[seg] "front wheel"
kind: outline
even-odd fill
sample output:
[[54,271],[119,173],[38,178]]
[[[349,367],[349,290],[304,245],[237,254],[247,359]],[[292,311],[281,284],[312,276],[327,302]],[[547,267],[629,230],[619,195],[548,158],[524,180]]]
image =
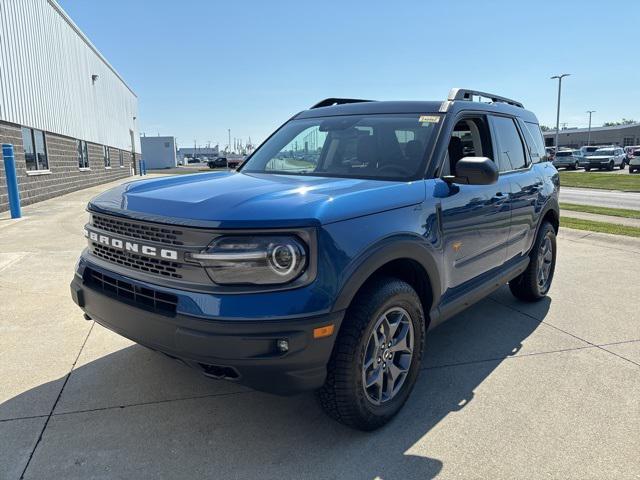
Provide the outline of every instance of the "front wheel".
[[526,270],[520,275],[509,282],[509,287],[513,295],[517,298],[526,301],[537,301],[543,298],[547,293],[551,285],[554,275],[556,259],[556,236],[554,228],[550,223],[545,221],[540,228],[532,249],[529,255],[531,259]]
[[610,161],[607,167],[608,172],[609,171],[613,171],[614,169],[614,165],[615,165],[613,161]]
[[590,172],[591,168],[589,167],[585,167],[585,171],[588,172]]
[[379,428],[392,419],[404,405],[416,381],[421,363],[425,330],[424,314],[420,300],[414,289],[409,284],[394,278],[382,277],[372,281],[360,291],[348,309],[327,368],[327,377],[325,383],[317,393],[319,403],[328,415],[340,422],[358,429],[369,431]]

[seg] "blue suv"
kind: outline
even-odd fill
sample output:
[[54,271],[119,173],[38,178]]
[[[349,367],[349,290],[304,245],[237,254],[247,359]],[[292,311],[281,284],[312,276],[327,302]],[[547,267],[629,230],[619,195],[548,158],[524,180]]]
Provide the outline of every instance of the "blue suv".
[[90,220],[85,229],[88,245],[80,257],[71,287],[72,298],[84,311],[86,317],[132,340],[181,361],[211,377],[232,380],[259,390],[285,395],[313,389],[328,415],[358,429],[372,430],[391,420],[407,399],[420,371],[426,332],[507,283],[516,297],[529,302],[545,297],[553,280],[559,219],[559,175],[547,157],[536,117],[516,101],[478,91],[453,89],[445,102],[386,102],[331,98],[293,116],[264,142],[236,172],[219,172],[161,178],[123,184],[96,197],[88,204]]

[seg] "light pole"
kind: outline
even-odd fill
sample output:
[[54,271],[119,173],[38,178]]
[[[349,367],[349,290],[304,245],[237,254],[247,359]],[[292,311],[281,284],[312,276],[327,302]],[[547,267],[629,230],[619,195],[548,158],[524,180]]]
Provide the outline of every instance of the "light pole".
[[590,115],[589,116],[588,137],[587,146],[590,146],[591,131],[592,117],[592,113],[594,113],[597,111],[591,110],[586,112]]
[[556,75],[551,77],[551,79],[558,79],[558,88],[557,111],[556,133],[555,138],[555,149],[557,154],[559,147],[558,143],[559,141],[559,126],[560,110],[561,92],[562,78],[571,75],[564,73],[566,74]]

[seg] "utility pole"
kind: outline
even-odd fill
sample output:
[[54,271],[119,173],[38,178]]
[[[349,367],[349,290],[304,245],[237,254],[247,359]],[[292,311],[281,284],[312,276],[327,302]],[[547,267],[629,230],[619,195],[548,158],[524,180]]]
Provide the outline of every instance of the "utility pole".
[[560,113],[561,94],[562,78],[571,75],[564,73],[566,74],[556,75],[552,76],[551,79],[558,79],[558,86],[557,109],[556,133],[555,138],[555,149],[557,154],[559,147],[559,137],[560,121],[559,123]]
[[231,147],[231,131],[232,130],[228,129],[228,148],[230,151]]
[[594,110],[590,110],[586,112],[589,114],[589,118],[588,135],[587,146],[590,146],[591,133],[592,117],[592,113],[593,113],[597,112]]

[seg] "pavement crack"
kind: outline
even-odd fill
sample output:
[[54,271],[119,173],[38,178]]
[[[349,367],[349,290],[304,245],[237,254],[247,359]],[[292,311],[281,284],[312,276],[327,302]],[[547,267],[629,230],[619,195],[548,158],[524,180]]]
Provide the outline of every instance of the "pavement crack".
[[75,414],[96,412],[110,410],[114,410],[134,407],[143,406],[156,405],[175,402],[194,400],[206,398],[221,397],[253,393],[257,393],[252,390],[243,390],[241,391],[198,395],[168,399],[134,403],[129,404],[99,407],[88,409],[75,410],[66,412],[55,413],[51,415],[56,417]]
[[447,364],[428,366],[423,367],[419,370],[428,370],[451,367],[476,364],[488,362],[493,362],[511,359],[550,354],[559,353],[594,348],[599,347],[596,345],[584,345],[586,346],[573,347],[562,349],[538,352],[525,353],[514,355],[507,355],[499,357],[474,360]]
[[[528,317],[540,323],[555,329],[561,332],[585,343],[617,357],[640,367],[640,364],[634,361],[622,356],[615,353],[602,347],[605,344],[596,344],[560,328],[542,319],[538,319],[538,318],[526,312],[524,312],[512,306],[499,301],[494,298],[488,297],[495,302],[512,310]],[[613,343],[605,345],[613,345]],[[634,340],[630,340],[631,342]]]
[[47,416],[38,438],[31,452],[24,468],[20,476],[20,480],[23,480],[26,472],[39,445],[50,420],[71,375],[87,342],[96,322],[92,322],[91,326],[75,358],[69,371],[65,377],[63,384],[49,413]]

